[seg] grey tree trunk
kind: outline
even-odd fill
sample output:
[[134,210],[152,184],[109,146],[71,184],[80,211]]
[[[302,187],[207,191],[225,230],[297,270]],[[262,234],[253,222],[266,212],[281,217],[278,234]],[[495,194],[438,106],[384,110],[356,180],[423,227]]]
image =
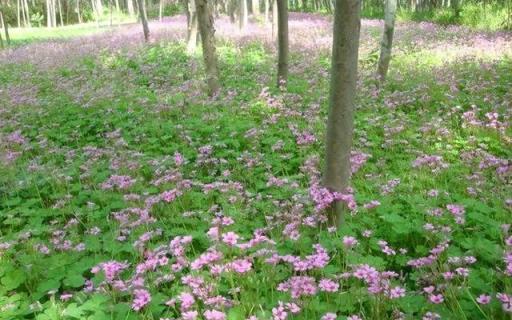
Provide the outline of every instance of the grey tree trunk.
[[208,5],[207,0],[195,0],[198,22],[202,45],[203,56],[205,64],[208,88],[208,94],[211,96],[216,96],[220,89],[219,76],[214,34],[215,32],[212,13]]
[[[327,123],[325,165],[323,183],[325,187],[332,191],[345,192],[348,186],[351,172],[350,165],[350,158],[353,135],[353,113],[356,90],[359,42],[360,30],[360,16],[361,4],[360,0],[336,0],[334,15],[333,41],[329,106],[329,113]],[[343,202],[335,201],[327,210],[330,226],[339,226],[343,221],[346,206]]]
[[30,16],[30,14],[28,2],[27,0],[22,0],[23,8],[24,26],[27,27],[31,27]]
[[396,11],[397,7],[397,0],[386,0],[385,11],[385,22],[382,40],[381,44],[381,48],[377,71],[379,81],[384,82],[385,78],[386,78],[391,58],[392,45],[394,32],[395,18]]
[[21,1],[19,0],[17,0],[17,25],[19,29],[21,26],[21,20],[19,19],[21,19],[20,15],[21,17]]
[[277,28],[278,22],[278,15],[277,10],[278,12],[277,5],[277,1],[279,0],[272,0],[272,35],[273,39],[276,39],[277,35],[277,31],[278,27]]
[[58,4],[59,13],[60,23],[61,27],[64,26],[63,16],[62,12],[62,8],[61,1],[59,0],[57,0]]
[[139,17],[142,24],[144,36],[145,41],[148,42],[150,34],[149,35],[149,30],[146,13],[145,6],[145,0],[139,0],[137,1],[139,13]]
[[236,21],[236,16],[235,18],[237,7],[237,0],[227,0],[227,5],[228,9],[227,10],[230,18],[230,22],[234,24]]
[[279,87],[286,86],[288,78],[288,56],[289,50],[288,27],[288,0],[273,0],[277,1],[278,31],[278,62],[277,85]]
[[195,50],[198,38],[198,21],[196,7],[195,0],[189,0],[187,9],[188,13],[189,20],[188,18],[187,41],[187,50],[190,54]]
[[240,30],[244,30],[248,23],[248,15],[247,0],[239,0],[239,26]]

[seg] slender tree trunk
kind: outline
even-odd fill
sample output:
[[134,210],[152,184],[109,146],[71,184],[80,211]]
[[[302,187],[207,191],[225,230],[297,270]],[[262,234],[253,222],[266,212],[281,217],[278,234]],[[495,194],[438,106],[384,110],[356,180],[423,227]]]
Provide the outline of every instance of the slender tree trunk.
[[188,0],[188,13],[189,21],[188,19],[187,46],[187,50],[190,54],[195,51],[198,38],[198,20],[195,0]]
[[4,30],[5,34],[6,42],[8,46],[10,43],[10,37],[8,29],[8,25],[6,21],[5,21],[3,17],[3,13],[4,12],[0,11],[0,26],[2,26]]
[[226,0],[228,3],[228,12],[230,19],[231,23],[233,23],[233,25],[236,21],[236,16],[237,4],[237,0]]
[[21,12],[21,5],[20,7],[21,1],[19,0],[17,0],[17,25],[19,29],[21,26],[20,16]]
[[160,0],[159,3],[159,21],[162,22],[163,20],[163,0]]
[[277,1],[278,29],[278,62],[277,85],[279,87],[286,86],[288,78],[288,53],[289,49],[288,38],[288,0],[274,0]]
[[208,88],[208,94],[211,96],[216,96],[220,89],[219,76],[214,34],[215,32],[212,14],[208,5],[207,0],[195,0],[199,29],[202,43],[203,59],[204,57]]
[[62,11],[62,7],[61,0],[57,0],[58,4],[59,13],[60,23],[61,27],[64,26],[63,16]]
[[269,7],[270,5],[269,0],[264,0],[264,23],[267,24],[268,24],[269,20],[269,13],[270,9]]
[[252,14],[255,16],[259,16],[260,14],[260,5],[259,0],[252,0]]
[[80,11],[80,0],[77,0],[77,6],[76,8],[78,19],[79,24],[82,24],[82,19]]
[[129,16],[132,17],[135,15],[134,11],[133,0],[127,0],[127,7]]
[[382,40],[381,44],[381,48],[377,72],[379,79],[379,81],[384,82],[385,78],[386,78],[391,58],[392,45],[394,32],[395,18],[396,11],[397,7],[397,0],[386,0],[385,11],[385,22]]
[[30,14],[28,2],[27,0],[22,0],[24,9],[23,10],[24,22],[24,26],[27,27],[31,27],[30,16]]
[[150,34],[149,35],[149,30],[146,13],[145,6],[145,0],[138,0],[137,2],[139,13],[140,20],[142,24],[144,36],[145,41],[148,42]]
[[[323,181],[324,186],[335,192],[346,192],[349,182],[351,172],[350,165],[350,158],[353,135],[353,113],[356,90],[359,41],[360,31],[360,18],[361,4],[360,0],[336,0],[334,17],[333,40],[329,105],[329,112],[327,124],[325,166]],[[342,223],[346,206],[343,202],[336,201],[328,208],[327,213],[330,225],[338,226]]]
[[272,35],[273,39],[276,39],[277,35],[278,23],[278,14],[277,1],[279,0],[272,0]]
[[247,0],[239,0],[239,26],[240,30],[244,30],[248,23],[248,15]]

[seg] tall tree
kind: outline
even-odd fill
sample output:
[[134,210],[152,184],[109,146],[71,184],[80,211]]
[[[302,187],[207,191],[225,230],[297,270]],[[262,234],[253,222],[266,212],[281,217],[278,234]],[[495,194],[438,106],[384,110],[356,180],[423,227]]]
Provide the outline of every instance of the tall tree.
[[277,5],[277,0],[272,0],[272,38],[275,39],[276,39],[277,35],[277,31],[278,27],[277,28],[278,22],[278,17],[277,10],[278,12]]
[[393,40],[395,20],[395,16],[397,7],[397,0],[386,0],[385,9],[385,22],[381,45],[380,55],[378,65],[377,71],[379,80],[383,82],[385,80],[388,70],[391,57],[392,44]]
[[[8,45],[10,44],[10,37],[8,29],[8,25],[6,21],[4,20],[3,11],[0,10],[0,27],[2,27],[4,29],[7,46]],[[2,4],[0,0],[0,8]]]
[[138,0],[137,2],[139,13],[139,18],[142,24],[144,36],[145,41],[148,42],[150,34],[148,24],[145,6],[145,0]]
[[220,88],[218,65],[215,43],[215,38],[214,34],[215,32],[212,13],[208,5],[207,0],[195,0],[198,22],[202,45],[203,57],[205,65],[209,95],[214,96],[219,92]]
[[288,27],[288,0],[273,0],[277,1],[278,31],[278,62],[277,85],[278,87],[285,86],[288,79],[288,56],[289,50]]
[[[346,192],[351,174],[350,158],[353,135],[353,113],[356,90],[359,42],[360,30],[360,22],[361,0],[336,0],[334,15],[333,40],[329,104],[329,113],[327,123],[326,143],[325,166],[323,180],[324,186],[334,192]],[[337,226],[342,223],[346,207],[343,202],[334,201],[327,211],[329,222],[332,226]]]
[[187,9],[186,7],[187,13],[187,24],[188,22],[187,29],[187,51],[190,53],[195,50],[198,38],[198,21],[196,7],[195,0],[188,0],[186,3]]
[[270,5],[269,0],[264,0],[264,23],[267,24],[268,24],[269,20],[269,13],[270,9],[269,7]]
[[130,17],[133,17],[135,14],[133,3],[133,0],[126,0],[128,13]]
[[239,27],[242,31],[247,26],[248,22],[248,15],[247,0],[239,0]]
[[259,0],[252,0],[251,5],[252,3],[252,13],[255,17],[256,16],[260,15],[260,5]]

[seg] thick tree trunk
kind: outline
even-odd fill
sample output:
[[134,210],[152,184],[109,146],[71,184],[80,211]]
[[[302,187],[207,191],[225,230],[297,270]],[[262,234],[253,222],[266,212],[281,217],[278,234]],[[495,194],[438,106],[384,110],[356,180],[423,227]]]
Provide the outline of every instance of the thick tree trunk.
[[208,93],[210,96],[214,96],[219,92],[220,88],[219,76],[214,34],[215,32],[212,14],[208,5],[207,0],[195,0],[198,22],[202,45],[203,56],[205,64],[208,88]]
[[381,44],[381,48],[377,72],[379,80],[383,82],[385,80],[388,70],[391,57],[392,46],[394,31],[396,8],[397,10],[397,0],[386,0],[385,11],[385,22],[382,40]]
[[247,26],[248,22],[248,15],[247,0],[239,0],[239,27],[242,31]]
[[139,13],[139,17],[142,24],[144,36],[145,41],[148,42],[150,34],[149,35],[149,30],[146,13],[145,6],[145,0],[138,0],[137,2]]
[[289,49],[288,38],[288,0],[274,0],[277,1],[278,29],[278,62],[277,85],[279,87],[286,86],[288,78],[288,53]]
[[[333,34],[333,41],[329,106],[329,112],[327,124],[325,166],[323,183],[329,190],[337,192],[346,192],[351,174],[350,163],[350,158],[353,135],[353,113],[356,90],[359,41],[360,29],[360,0],[336,0]],[[343,202],[335,201],[327,211],[329,222],[332,226],[337,226],[342,223],[346,207]]]
[[277,35],[278,23],[278,16],[277,1],[279,0],[272,0],[272,35],[273,39],[276,39]]
[[187,41],[187,51],[191,54],[195,50],[198,38],[198,20],[196,8],[195,0],[189,0],[187,9],[188,13],[189,20],[188,18]]

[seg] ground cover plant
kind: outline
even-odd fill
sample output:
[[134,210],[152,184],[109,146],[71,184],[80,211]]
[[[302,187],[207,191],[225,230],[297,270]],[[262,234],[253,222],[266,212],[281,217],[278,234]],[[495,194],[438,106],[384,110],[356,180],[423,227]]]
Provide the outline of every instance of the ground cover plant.
[[144,45],[139,25],[123,26],[110,31],[62,40],[41,41],[0,51],[0,319],[278,319],[510,319],[512,315],[512,128],[512,34],[504,32],[477,32],[458,26],[443,27],[429,23],[397,23],[393,55],[387,81],[381,86],[374,76],[383,21],[362,20],[353,152],[351,158],[352,192],[344,197],[351,210],[340,228],[326,228],[324,210],[333,200],[333,194],[320,185],[328,93],[332,20],[317,14],[291,13],[290,18],[290,66],[287,90],[275,89],[276,48],[270,27],[253,21],[243,32],[223,17],[216,19],[221,92],[213,99],[206,95],[201,51],[187,53],[185,17],[179,16],[150,23],[151,42]]

